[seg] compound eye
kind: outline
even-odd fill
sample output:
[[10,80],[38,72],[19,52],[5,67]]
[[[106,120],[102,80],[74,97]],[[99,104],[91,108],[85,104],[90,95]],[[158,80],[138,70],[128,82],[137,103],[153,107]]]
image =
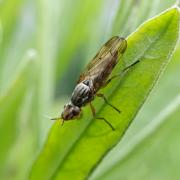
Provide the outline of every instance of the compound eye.
[[80,111],[81,110],[77,107],[75,107],[72,112],[74,116],[75,116],[79,115]]
[[78,110],[73,110],[73,115],[76,116],[80,113],[79,112]]

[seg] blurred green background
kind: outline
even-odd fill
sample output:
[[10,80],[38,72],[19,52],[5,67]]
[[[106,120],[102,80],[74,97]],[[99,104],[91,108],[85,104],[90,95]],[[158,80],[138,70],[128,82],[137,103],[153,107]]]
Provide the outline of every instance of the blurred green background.
[[[57,116],[60,112],[64,104],[68,101],[81,71],[86,64],[95,54],[101,45],[112,36],[115,35],[126,37],[136,29],[141,23],[175,4],[175,0],[101,0],[94,1],[90,0],[12,0],[0,0],[0,135],[1,139],[0,144],[0,179],[27,179],[30,170],[33,163],[43,146],[49,130],[53,123],[48,118]],[[180,47],[178,46],[168,67],[123,139],[117,147],[113,149],[100,165],[99,169],[106,168],[106,164],[113,163],[117,155],[123,153],[122,147],[126,146],[127,142],[132,141],[134,136],[149,123],[167,106],[180,94]]]

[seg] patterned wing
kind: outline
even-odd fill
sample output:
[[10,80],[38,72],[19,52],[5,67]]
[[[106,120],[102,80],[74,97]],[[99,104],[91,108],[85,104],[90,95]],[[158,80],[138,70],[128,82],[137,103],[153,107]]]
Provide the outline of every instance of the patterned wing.
[[78,82],[79,83],[84,80],[91,78],[93,78],[97,76],[106,73],[104,72],[108,70],[108,67],[111,71],[112,66],[113,66],[117,63],[118,59],[119,56],[123,54],[126,49],[127,45],[127,43],[125,39],[123,38],[119,38],[118,36],[114,36],[104,44],[95,57],[89,63],[83,73],[81,74],[79,79]]

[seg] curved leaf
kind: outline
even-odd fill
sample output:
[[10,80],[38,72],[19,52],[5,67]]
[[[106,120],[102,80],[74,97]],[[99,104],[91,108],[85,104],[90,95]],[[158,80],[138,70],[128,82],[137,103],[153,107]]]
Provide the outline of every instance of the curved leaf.
[[59,121],[52,128],[44,148],[37,159],[32,169],[31,175],[31,179],[83,179],[88,176],[103,157],[113,146],[115,146],[122,137],[124,133],[147,97],[150,91],[167,64],[176,44],[178,38],[179,26],[179,12],[177,8],[173,8],[169,10],[145,23],[135,32],[128,38],[128,48],[121,61],[112,73],[116,74],[123,69],[123,62],[125,62],[126,66],[140,59],[140,63],[135,66],[121,79],[116,79],[102,91],[108,98],[110,102],[121,109],[122,113],[120,115],[108,106],[96,99],[93,103],[96,107],[98,116],[104,117],[110,121],[115,127],[117,131],[112,131],[104,122],[91,119],[91,112],[86,108],[84,108],[84,115],[82,119],[78,121],[73,121],[66,123],[63,127],[59,126]]
[[130,145],[126,147],[126,155],[121,159],[117,160],[112,167],[108,169],[99,177],[93,178],[94,179],[102,180],[117,179],[129,179],[127,180],[134,179],[132,180],[141,179],[180,179],[179,167],[180,169],[180,160],[179,156],[180,144],[179,140],[180,132],[180,123],[179,119],[180,115],[180,95],[175,98],[175,100],[168,105],[162,112],[160,112],[159,116],[153,120],[150,124],[145,127],[140,134],[135,137],[136,141],[128,144]]
[[127,145],[129,148],[131,142],[136,141],[135,137],[139,135],[143,129],[151,123],[152,119],[155,119],[158,114],[169,104],[171,103],[172,99],[174,99],[179,95],[180,89],[180,79],[177,79],[177,77],[180,77],[180,73],[179,69],[180,65],[180,48],[178,47],[173,55],[172,59],[165,71],[158,84],[153,90],[148,99],[143,106],[126,133],[116,147],[112,149],[95,170],[91,176],[91,178],[96,178],[100,176],[106,172],[108,168],[109,169],[114,166],[114,163],[118,161],[117,160],[121,159],[126,155],[127,151]]

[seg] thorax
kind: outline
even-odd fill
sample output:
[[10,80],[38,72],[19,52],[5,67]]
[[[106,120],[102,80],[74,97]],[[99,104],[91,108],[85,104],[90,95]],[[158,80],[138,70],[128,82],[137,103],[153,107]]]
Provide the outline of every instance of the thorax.
[[94,99],[94,97],[93,82],[90,80],[86,80],[82,82],[81,82],[78,84],[76,86],[74,90],[71,98],[71,102],[75,105],[79,107],[81,107],[85,105]]

